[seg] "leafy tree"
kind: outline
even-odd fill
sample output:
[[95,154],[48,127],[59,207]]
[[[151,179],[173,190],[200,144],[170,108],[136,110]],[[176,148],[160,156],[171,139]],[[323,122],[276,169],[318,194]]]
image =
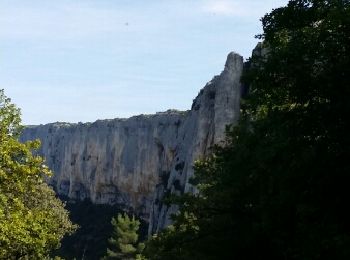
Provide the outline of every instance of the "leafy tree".
[[290,0],[287,6],[276,9],[262,18],[264,32],[260,37],[264,41],[250,61],[250,68],[243,77],[244,82],[250,86],[250,92],[242,103],[243,114],[238,127],[228,130],[228,138],[226,147],[216,147],[213,155],[196,163],[194,183],[198,189],[198,194],[185,194],[169,201],[179,205],[179,213],[174,216],[173,226],[154,236],[147,244],[145,254],[152,259],[323,259],[350,259],[350,216],[348,208],[350,193],[348,186],[350,179],[350,167],[348,161],[350,154],[350,126],[349,122],[350,100],[350,2],[343,0]]
[[41,143],[34,141],[24,143],[20,143],[18,139],[21,129],[20,111],[4,94],[4,90],[0,90],[0,259],[42,259],[48,256],[49,252],[58,247],[63,236],[72,232],[76,228],[70,221],[68,217],[68,213],[64,208],[62,202],[55,197],[55,193],[43,180],[50,176],[51,172],[44,164],[43,157],[32,155],[32,150],[37,149]]
[[118,214],[117,218],[112,218],[111,222],[114,229],[112,237],[108,240],[111,246],[112,247],[107,249],[107,256],[104,257],[104,259],[124,259],[122,260],[131,259],[142,259],[141,254],[144,248],[144,243],[138,243],[138,233],[140,222],[134,218],[134,215],[131,219],[126,213],[122,214]]

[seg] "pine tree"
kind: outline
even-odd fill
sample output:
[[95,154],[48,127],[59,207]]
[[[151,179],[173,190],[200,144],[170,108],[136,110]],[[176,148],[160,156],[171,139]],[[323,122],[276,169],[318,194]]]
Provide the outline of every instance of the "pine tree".
[[134,216],[131,219],[126,213],[122,214],[118,214],[117,218],[112,218],[111,222],[114,230],[112,236],[108,241],[111,247],[107,249],[107,255],[102,259],[121,259],[125,260],[132,259],[141,259],[140,253],[144,250],[144,243],[138,243],[139,238],[138,233],[140,221],[136,220]]

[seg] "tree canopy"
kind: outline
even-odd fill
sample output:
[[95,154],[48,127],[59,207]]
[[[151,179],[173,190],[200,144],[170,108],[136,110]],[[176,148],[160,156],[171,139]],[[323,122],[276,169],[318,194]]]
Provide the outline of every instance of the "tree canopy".
[[288,5],[274,10],[262,18],[263,32],[259,37],[264,41],[254,52],[242,80],[251,89],[242,102],[242,115],[238,127],[228,129],[226,147],[215,147],[213,155],[196,163],[193,183],[198,189],[198,194],[185,194],[179,197],[172,197],[169,202],[179,204],[179,213],[173,216],[174,224],[162,232],[153,236],[147,244],[145,254],[152,259],[350,259],[350,231],[348,206],[350,195],[350,167],[347,161],[350,154],[349,118],[350,112],[350,80],[350,2],[343,0],[290,0]]
[[50,171],[44,163],[43,158],[32,153],[40,145],[39,141],[32,141],[24,143],[19,142],[19,136],[22,129],[20,115],[20,110],[4,95],[4,91],[0,89],[0,259],[42,259],[48,255],[50,251],[59,247],[60,241],[64,235],[73,232],[75,227],[69,220],[68,212],[64,208],[63,203],[55,197],[54,191],[45,183],[45,179],[52,175]]

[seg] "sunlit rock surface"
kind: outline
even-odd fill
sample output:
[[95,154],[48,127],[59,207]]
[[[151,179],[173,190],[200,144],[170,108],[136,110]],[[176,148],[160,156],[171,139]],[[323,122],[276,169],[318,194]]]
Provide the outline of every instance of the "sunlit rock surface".
[[154,233],[170,223],[169,215],[177,210],[173,207],[168,208],[161,202],[164,195],[168,193],[181,193],[194,190],[187,182],[193,174],[193,161],[209,153],[211,145],[223,141],[226,124],[234,124],[238,121],[241,86],[239,82],[243,67],[243,58],[235,53],[229,53],[224,70],[219,76],[215,76],[199,93],[193,102],[191,110],[183,112],[171,110],[153,115],[142,115],[124,119],[100,120],[93,123],[79,124],[58,123],[36,126],[27,126],[22,135],[22,140],[40,139],[42,143],[39,153],[44,156],[49,167],[54,171],[54,176],[49,180],[59,194],[67,196],[72,199],[82,200],[87,198],[95,203],[118,204],[125,209],[135,211],[150,221],[149,232]]

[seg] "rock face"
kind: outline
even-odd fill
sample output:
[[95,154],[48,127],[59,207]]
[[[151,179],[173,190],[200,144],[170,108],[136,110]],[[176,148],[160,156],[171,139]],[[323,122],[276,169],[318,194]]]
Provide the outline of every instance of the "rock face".
[[201,91],[193,103],[190,113],[186,116],[182,130],[183,135],[181,141],[179,139],[175,161],[172,166],[166,182],[159,183],[156,188],[150,216],[149,234],[155,233],[166,226],[170,224],[170,215],[178,210],[175,206],[168,207],[161,202],[165,194],[172,193],[180,194],[184,192],[194,192],[193,188],[188,182],[193,175],[193,165],[194,161],[210,153],[210,147],[224,140],[226,124],[236,124],[239,118],[241,89],[240,79],[243,68],[243,58],[235,53],[229,53],[224,70],[219,76],[215,76]]
[[230,53],[227,58],[224,71],[207,83],[193,102],[191,110],[184,112],[171,110],[153,115],[142,115],[124,119],[100,120],[93,123],[79,124],[58,123],[36,126],[30,126],[25,129],[20,139],[24,140],[41,139],[42,145],[38,153],[44,156],[48,165],[55,173],[50,182],[59,194],[67,196],[72,199],[82,200],[88,197],[93,203],[118,204],[125,209],[132,209],[150,221],[149,233],[156,232],[170,223],[169,215],[177,209],[173,207],[167,208],[161,201],[165,194],[174,193],[193,192],[193,187],[187,183],[189,179],[193,174],[193,161],[209,153],[211,145],[223,141],[226,124],[234,124],[238,121],[241,86],[240,79],[243,67],[243,58],[235,53]]

